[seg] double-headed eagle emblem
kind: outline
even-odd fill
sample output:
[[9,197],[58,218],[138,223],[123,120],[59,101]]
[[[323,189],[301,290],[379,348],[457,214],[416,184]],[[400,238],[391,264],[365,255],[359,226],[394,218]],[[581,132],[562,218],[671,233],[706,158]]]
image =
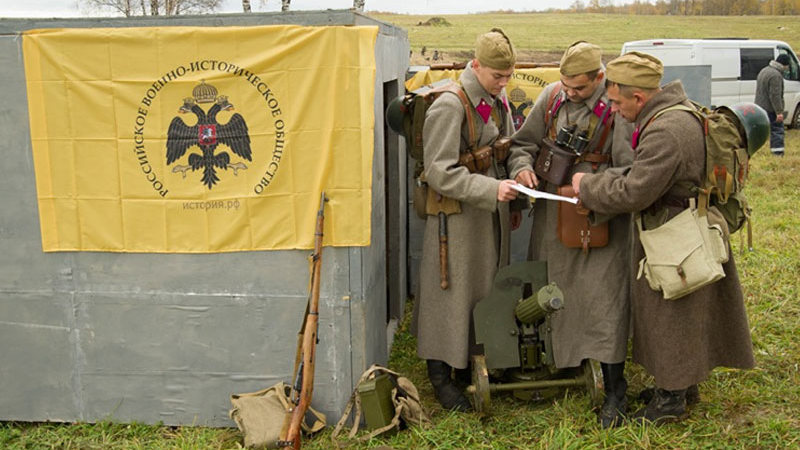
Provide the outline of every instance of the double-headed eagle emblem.
[[[235,176],[239,169],[248,169],[243,162],[231,163],[231,156],[226,152],[214,153],[220,144],[227,146],[236,155],[248,161],[253,161],[247,124],[239,113],[234,113],[227,123],[222,124],[217,122],[217,113],[234,109],[226,96],[218,96],[216,88],[203,82],[193,89],[193,96],[184,99],[184,103],[178,110],[178,114],[194,113],[197,119],[196,125],[189,126],[179,115],[173,118],[168,129],[167,148],[167,164],[169,165],[179,160],[189,149],[196,147],[202,153],[190,153],[188,157],[188,165],[177,164],[171,171],[182,172],[184,178],[189,170],[193,172],[202,168],[203,172],[201,182],[210,189],[218,182],[217,169],[233,169]],[[199,103],[214,103],[207,111],[200,107]]]

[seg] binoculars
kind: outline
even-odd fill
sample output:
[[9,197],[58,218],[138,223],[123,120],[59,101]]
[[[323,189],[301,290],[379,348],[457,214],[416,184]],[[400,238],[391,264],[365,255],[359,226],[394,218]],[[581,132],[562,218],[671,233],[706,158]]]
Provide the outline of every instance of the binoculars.
[[570,125],[568,126],[564,126],[560,128],[557,134],[555,143],[560,147],[571,151],[579,155],[585,150],[589,142],[589,138],[585,130],[576,134],[577,125]]

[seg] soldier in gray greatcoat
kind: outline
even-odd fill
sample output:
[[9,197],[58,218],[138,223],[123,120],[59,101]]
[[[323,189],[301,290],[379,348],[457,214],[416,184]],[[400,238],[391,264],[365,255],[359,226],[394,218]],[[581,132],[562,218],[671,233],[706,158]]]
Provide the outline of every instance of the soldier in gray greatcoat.
[[784,156],[784,81],[783,72],[787,70],[790,60],[789,56],[783,53],[761,70],[757,76],[756,85],[755,103],[767,112],[770,123],[770,148],[773,155],[778,156]]
[[[636,126],[632,139],[634,160],[628,173],[574,174],[572,184],[584,206],[594,211],[607,214],[632,212],[641,215],[645,230],[656,228],[685,209],[694,195],[689,186],[700,186],[705,174],[705,139],[701,124],[691,113],[683,110],[668,110],[651,120],[660,111],[677,104],[690,105],[680,80],[659,87],[664,67],[656,57],[632,51],[610,62],[607,69],[607,93],[615,111]],[[732,254],[723,266],[726,277],[676,300],[665,300],[661,292],[651,289],[644,277],[632,281],[633,359],[654,376],[656,388],[647,406],[634,414],[634,419],[654,421],[682,419],[687,413],[687,391],[706,379],[713,367],[752,368],[754,364],[752,345],[742,292],[734,259]],[[634,240],[634,264],[643,258],[644,251],[636,233]],[[716,208],[708,209],[709,217]]]
[[[548,281],[557,283],[564,293],[565,307],[552,316],[552,335],[555,364],[560,368],[578,367],[586,358],[601,361],[606,398],[599,414],[600,423],[605,428],[622,423],[626,407],[626,381],[623,374],[629,330],[629,285],[630,215],[626,213],[608,218],[609,243],[605,246],[587,249],[567,247],[559,238],[559,208],[566,206],[554,201],[536,200],[533,209],[533,220],[529,248],[529,259],[547,261]],[[523,125],[514,136],[508,163],[509,173],[518,183],[555,193],[558,186],[536,176],[533,170],[534,161],[542,150],[544,138],[565,126],[576,125],[575,133],[586,132],[591,138],[583,156],[576,161],[570,172],[600,173],[612,167],[625,168],[633,158],[629,143],[630,125],[614,119],[605,90],[601,48],[586,42],[576,42],[565,51],[560,64],[560,81],[551,84],[541,93]]]
[[[460,205],[460,212],[446,215],[447,249],[447,289],[442,288],[440,261],[440,217],[428,215],[425,227],[420,275],[420,293],[415,312],[415,327],[418,340],[418,356],[427,360],[428,373],[436,398],[447,409],[463,411],[471,408],[469,401],[452,380],[452,368],[467,369],[470,345],[475,343],[471,331],[472,310],[476,303],[489,293],[498,266],[507,264],[509,259],[510,216],[508,202],[516,197],[516,191],[510,187],[516,182],[506,179],[504,163],[493,158],[487,171],[474,173],[459,162],[459,157],[469,151],[469,126],[464,106],[458,94],[446,91],[436,99],[427,112],[423,130],[425,179],[434,194],[456,200]],[[459,83],[468,100],[474,133],[478,140],[476,148],[491,144],[501,135],[510,135],[514,128],[504,88],[514,71],[515,53],[509,38],[499,28],[478,37],[474,58],[460,76]]]

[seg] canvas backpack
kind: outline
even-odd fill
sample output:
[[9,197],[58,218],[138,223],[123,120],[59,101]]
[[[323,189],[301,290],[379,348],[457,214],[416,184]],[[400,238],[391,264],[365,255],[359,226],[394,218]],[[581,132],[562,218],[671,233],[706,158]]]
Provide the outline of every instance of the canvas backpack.
[[[703,128],[705,144],[705,176],[700,186],[692,186],[691,190],[698,193],[698,204],[700,208],[715,207],[724,218],[730,233],[734,233],[747,224],[748,248],[752,249],[752,240],[751,209],[743,192],[749,172],[749,159],[764,142],[763,136],[768,136],[768,122],[767,115],[754,104],[742,104],[729,107],[722,106],[712,109],[691,101],[691,107],[681,104],[671,106],[660,111],[652,118],[650,122],[665,112],[673,110],[681,110],[689,112],[700,122]],[[750,124],[743,123],[742,108],[758,108],[754,113],[759,115],[756,132],[748,132]],[[766,133],[764,133],[764,122],[760,116],[760,112],[766,120]]]
[[[460,84],[448,78],[415,90],[401,97],[399,111],[401,117],[395,120],[398,125],[389,124],[394,130],[403,135],[406,141],[408,153],[415,162],[415,169],[414,173],[415,179],[422,174],[424,167],[423,138],[423,128],[427,110],[442,93],[450,92],[458,96],[464,109],[470,133],[470,146],[475,147],[477,140],[472,119],[472,106]],[[387,120],[390,113],[387,112]]]
[[[445,92],[451,92],[458,97],[464,109],[469,132],[469,148],[474,149],[477,144],[477,137],[472,116],[472,106],[465,92],[459,83],[448,79],[444,79],[427,86],[422,87],[395,99],[387,108],[386,115],[387,122],[393,130],[404,136],[409,156],[414,160],[414,189],[412,195],[412,206],[418,217],[425,219],[428,213],[428,209],[433,208],[429,201],[431,196],[424,178],[423,129],[427,111],[436,99]],[[443,196],[434,200],[437,208],[444,210],[447,214],[460,212],[460,207],[457,201]]]

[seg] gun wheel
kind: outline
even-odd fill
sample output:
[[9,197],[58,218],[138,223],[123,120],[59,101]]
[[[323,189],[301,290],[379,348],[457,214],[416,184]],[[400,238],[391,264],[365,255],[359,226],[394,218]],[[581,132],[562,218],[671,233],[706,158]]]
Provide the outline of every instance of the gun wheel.
[[473,399],[473,406],[478,413],[489,413],[490,409],[490,399],[489,376],[484,355],[476,355],[472,357],[473,366],[472,375],[472,381],[474,388]]
[[604,397],[604,385],[599,364],[600,363],[594,360],[588,359],[582,363],[583,374],[585,385],[591,400],[592,404],[598,406],[602,404]]

